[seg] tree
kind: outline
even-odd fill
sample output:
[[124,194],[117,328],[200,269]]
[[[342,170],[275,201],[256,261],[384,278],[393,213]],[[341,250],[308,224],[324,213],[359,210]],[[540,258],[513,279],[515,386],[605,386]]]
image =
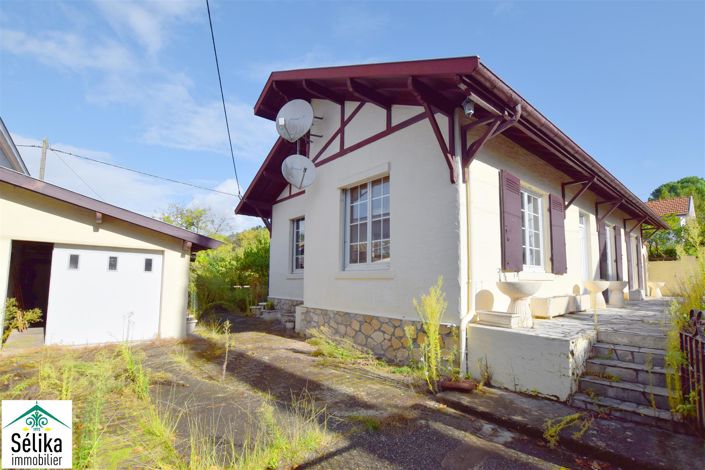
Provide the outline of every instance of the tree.
[[192,231],[199,234],[210,235],[222,234],[227,231],[231,230],[228,222],[225,217],[215,215],[211,209],[198,207],[187,207],[172,202],[167,209],[158,216],[159,219],[170,224]]

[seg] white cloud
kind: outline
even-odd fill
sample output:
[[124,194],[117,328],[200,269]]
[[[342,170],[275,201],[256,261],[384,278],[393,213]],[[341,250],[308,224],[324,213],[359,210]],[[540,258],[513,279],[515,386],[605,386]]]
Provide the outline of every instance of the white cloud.
[[20,31],[3,28],[0,31],[0,48],[16,55],[28,55],[49,66],[69,68],[74,71],[81,71],[87,69],[95,69],[112,72],[129,69],[134,66],[134,59],[128,50],[114,41],[102,39],[98,41],[88,42],[85,38],[70,32],[54,31],[42,32],[30,35]]
[[[190,207],[205,207],[210,209],[216,218],[221,218],[226,221],[228,228],[233,232],[237,232],[263,224],[261,220],[253,217],[238,215],[234,215],[234,210],[237,205],[238,199],[225,197],[216,193],[204,193],[195,196],[188,205]],[[231,178],[224,181],[215,187],[216,190],[235,194],[237,191],[237,186],[235,180]]]
[[190,20],[197,9],[203,8],[203,3],[195,0],[167,0],[142,2],[123,0],[121,1],[97,1],[96,3],[106,19],[117,32],[133,37],[152,55],[156,53],[163,47],[168,35],[168,26],[175,22]]

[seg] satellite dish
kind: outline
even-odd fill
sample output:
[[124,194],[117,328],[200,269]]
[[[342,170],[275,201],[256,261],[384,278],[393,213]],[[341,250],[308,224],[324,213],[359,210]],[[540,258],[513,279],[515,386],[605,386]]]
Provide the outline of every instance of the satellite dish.
[[314,116],[312,107],[309,103],[301,99],[296,99],[287,103],[279,110],[276,120],[276,127],[277,131],[281,137],[290,142],[295,142],[306,134],[310,129],[313,123]]
[[299,189],[305,188],[309,186],[314,182],[316,174],[315,165],[306,156],[295,154],[286,158],[283,162],[281,167],[284,178],[293,186]]

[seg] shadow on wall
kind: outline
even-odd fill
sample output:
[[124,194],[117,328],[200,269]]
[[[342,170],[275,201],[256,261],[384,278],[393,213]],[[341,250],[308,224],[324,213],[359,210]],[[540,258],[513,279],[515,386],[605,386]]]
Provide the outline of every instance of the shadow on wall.
[[494,303],[494,296],[491,291],[487,290],[480,290],[476,295],[475,300],[476,310],[481,311],[492,311]]

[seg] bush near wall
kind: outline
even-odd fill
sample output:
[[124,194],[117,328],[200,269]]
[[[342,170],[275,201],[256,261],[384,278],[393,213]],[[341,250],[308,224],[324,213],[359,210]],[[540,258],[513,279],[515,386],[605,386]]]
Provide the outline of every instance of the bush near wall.
[[[199,252],[191,270],[191,295],[196,299],[191,303],[196,317],[224,311],[246,313],[251,305],[267,299],[269,258],[269,232],[263,228],[254,228],[228,237],[214,236],[225,242],[216,249]],[[246,288],[238,288],[234,286],[250,286]]]

